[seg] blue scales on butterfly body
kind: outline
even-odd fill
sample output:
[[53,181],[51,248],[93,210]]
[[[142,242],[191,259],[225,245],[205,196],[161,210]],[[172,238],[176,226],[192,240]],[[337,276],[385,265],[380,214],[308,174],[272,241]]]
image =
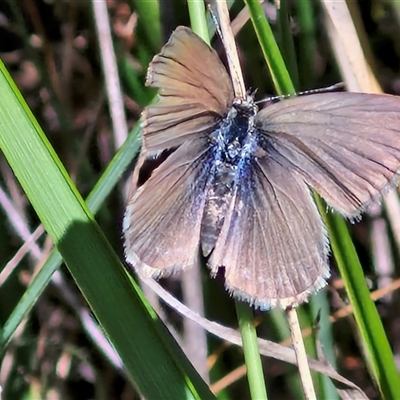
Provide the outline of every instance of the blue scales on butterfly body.
[[255,104],[253,99],[250,95],[246,101],[235,101],[227,116],[221,120],[217,129],[209,135],[210,151],[209,162],[212,166],[206,192],[207,200],[205,205],[201,228],[200,239],[203,255],[208,257],[214,248],[235,190],[236,186],[251,178],[251,164],[255,154],[259,149],[259,137],[254,127],[254,119],[259,109]]

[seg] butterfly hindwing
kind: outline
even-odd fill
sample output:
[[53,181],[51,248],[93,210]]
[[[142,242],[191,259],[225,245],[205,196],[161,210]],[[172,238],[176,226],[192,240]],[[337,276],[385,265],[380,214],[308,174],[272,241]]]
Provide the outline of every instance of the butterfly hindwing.
[[141,187],[137,189],[127,206],[124,221],[125,251],[127,261],[138,271],[142,271],[151,276],[163,276],[177,270],[192,266],[198,256],[201,222],[204,207],[207,182],[209,176],[208,147],[206,140],[198,140],[185,143],[167,158],[159,167],[155,169],[150,177]]
[[263,309],[278,306],[285,307],[303,302],[307,297],[325,284],[325,278],[329,277],[327,260],[328,246],[325,229],[307,185],[292,172],[285,169],[273,160],[264,157],[260,159],[254,159],[245,172],[245,176],[239,177],[231,204],[218,240],[209,262],[210,269],[215,273],[220,266],[225,267],[226,286],[235,296]]

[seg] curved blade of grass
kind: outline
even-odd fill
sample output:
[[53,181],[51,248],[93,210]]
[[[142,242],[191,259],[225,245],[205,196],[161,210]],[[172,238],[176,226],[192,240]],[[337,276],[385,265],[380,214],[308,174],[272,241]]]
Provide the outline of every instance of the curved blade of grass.
[[[325,219],[331,241],[333,251],[352,304],[356,321],[365,347],[367,351],[368,362],[372,367],[373,377],[385,398],[396,398],[400,380],[395,367],[392,353],[378,313],[366,287],[364,275],[359,261],[346,226],[343,219],[333,214],[328,214]],[[293,86],[282,59],[263,11],[257,0],[246,0],[252,21],[269,68],[274,79],[278,93],[293,93]],[[317,203],[322,216],[324,217],[326,208],[318,198]]]
[[329,227],[331,240],[331,245],[341,276],[345,283],[346,291],[353,308],[354,315],[366,350],[367,355],[366,362],[383,397],[387,399],[393,398],[397,398],[400,385],[400,378],[386,334],[374,302],[372,301],[368,287],[366,286],[364,273],[352,242],[347,228],[342,218],[337,215],[329,212],[324,219]]
[[155,314],[147,304],[139,288],[129,276],[100,229],[29,109],[2,63],[0,64],[0,146],[11,167],[46,229],[62,255],[70,271],[96,316],[118,352],[133,382],[141,393],[148,399],[171,398],[214,398],[207,386],[198,375]]
[[[139,151],[141,142],[139,136],[140,126],[139,122],[129,135],[127,139],[113,158],[87,198],[86,203],[92,213],[96,214],[102,204],[120,180],[123,173],[128,167]],[[4,349],[19,325],[35,304],[37,300],[50,281],[53,274],[62,263],[62,258],[57,249],[54,249],[32,282],[4,325],[0,337],[0,349]]]

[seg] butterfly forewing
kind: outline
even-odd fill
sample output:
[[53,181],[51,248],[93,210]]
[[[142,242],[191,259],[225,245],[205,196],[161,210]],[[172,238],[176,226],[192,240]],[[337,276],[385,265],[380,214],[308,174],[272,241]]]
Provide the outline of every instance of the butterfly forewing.
[[298,179],[292,171],[286,169],[267,156],[253,162],[238,181],[231,205],[215,248],[210,260],[210,267],[214,273],[221,266],[225,267],[226,287],[237,297],[245,300],[263,309],[278,306],[285,307],[301,303],[312,293],[324,286],[325,280],[329,275],[327,261],[328,246],[325,229],[320,216],[311,197],[310,190],[304,182]]
[[215,129],[216,124],[225,116],[233,102],[233,92],[231,80],[215,51],[189,29],[184,27],[179,27],[173,33],[161,53],[155,56],[149,68],[147,78],[147,85],[159,88],[159,101],[145,110],[143,117],[144,146],[147,151],[152,152],[179,146],[185,141],[199,138]]
[[137,190],[128,204],[124,219],[125,251],[127,261],[139,271],[151,276],[164,276],[176,270],[192,266],[198,255],[199,241],[201,222],[204,208],[206,187],[209,174],[208,147],[206,140],[197,140],[193,142],[187,142],[168,157],[160,167],[155,169],[149,179]]
[[394,96],[390,96],[354,93],[328,93],[299,97],[281,102],[266,108],[259,112],[256,123],[261,133],[263,146],[283,168],[293,170],[322,196],[329,205],[347,217],[357,217],[370,202],[378,198],[386,186],[397,182],[400,165],[400,99]]

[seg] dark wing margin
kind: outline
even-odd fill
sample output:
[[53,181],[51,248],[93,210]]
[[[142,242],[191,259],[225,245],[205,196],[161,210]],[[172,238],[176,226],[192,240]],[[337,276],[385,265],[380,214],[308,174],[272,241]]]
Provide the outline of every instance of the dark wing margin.
[[395,96],[354,93],[328,93],[299,97],[283,101],[259,111],[256,124],[263,138],[263,147],[274,159],[284,167],[294,171],[324,198],[329,205],[346,217],[357,218],[370,203],[379,199],[382,192],[398,183],[400,166],[400,98]]
[[214,129],[216,125],[227,113],[232,105],[234,96],[231,81],[227,72],[216,52],[188,28],[179,26],[172,34],[169,40],[159,54],[155,56],[149,67],[146,84],[159,89],[159,101],[147,107],[143,114],[143,123],[144,149],[149,152],[156,152],[164,149],[177,147],[187,140],[191,140],[208,133]]
[[126,260],[138,272],[154,277],[166,276],[176,271],[191,267],[198,258],[201,222],[206,198],[206,189],[211,165],[209,161],[210,151],[206,140],[197,140],[184,143],[162,163],[160,167],[155,169],[150,177],[133,195],[127,206],[123,224]]
[[329,249],[325,228],[307,185],[295,175],[267,157],[253,161],[245,176],[239,179],[231,205],[209,263],[212,272],[216,273],[219,267],[225,267],[226,287],[235,297],[248,302],[258,308],[265,309],[278,306],[284,308],[297,305],[307,300],[310,295],[325,285],[329,274],[327,259]]

